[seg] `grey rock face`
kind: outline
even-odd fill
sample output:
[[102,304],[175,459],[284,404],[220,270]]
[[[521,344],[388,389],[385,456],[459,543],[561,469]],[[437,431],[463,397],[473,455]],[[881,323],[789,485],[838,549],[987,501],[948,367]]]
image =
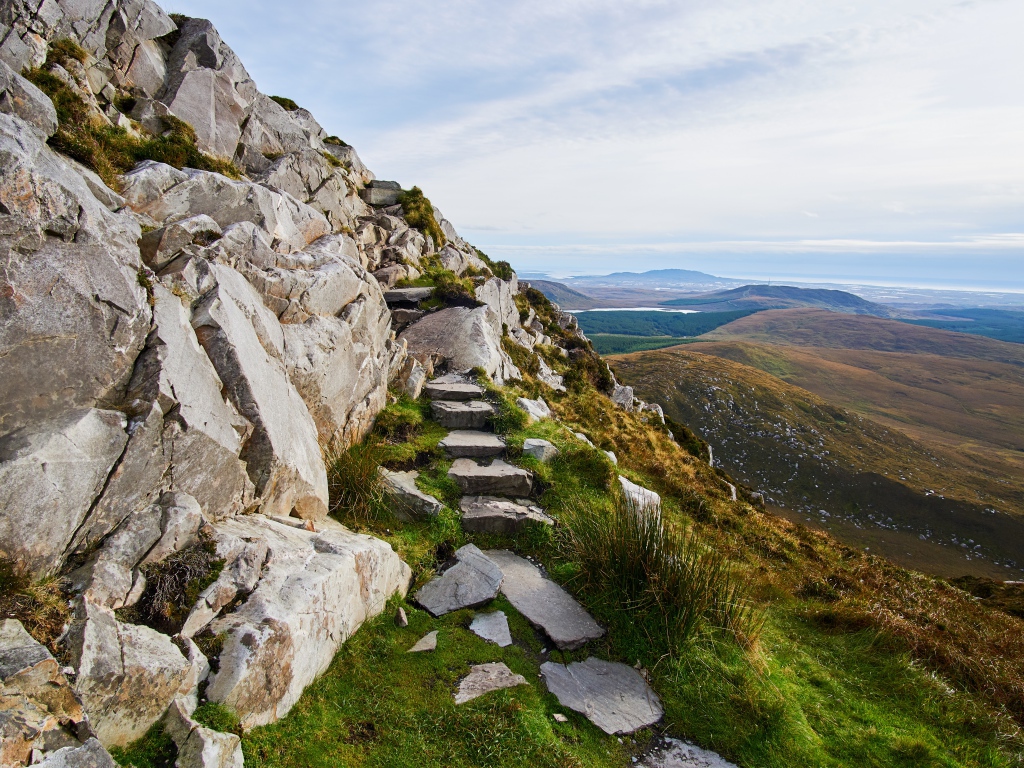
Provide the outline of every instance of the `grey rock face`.
[[496,597],[502,582],[502,574],[498,567],[473,544],[468,544],[455,552],[456,563],[426,584],[415,596],[415,600],[435,617],[460,609],[480,606]]
[[469,675],[460,682],[459,688],[455,696],[455,704],[462,704],[493,691],[527,684],[526,680],[522,675],[514,674],[504,663],[497,662],[472,666]]
[[70,746],[59,749],[47,755],[45,759],[37,764],[45,768],[116,768],[117,764],[96,738],[91,738],[79,747]]
[[397,382],[403,392],[411,399],[415,400],[419,398],[423,390],[427,377],[426,369],[415,358],[409,357],[403,365],[397,378]]
[[400,509],[395,511],[400,515],[404,514],[413,519],[423,519],[435,516],[443,509],[443,504],[433,497],[419,490],[416,485],[416,480],[420,473],[414,471],[404,472],[392,471],[382,467],[380,471],[381,478],[387,492],[397,503]]
[[552,460],[559,452],[556,446],[546,440],[533,438],[529,438],[524,441],[523,454],[534,458],[545,463]]
[[540,508],[517,503],[507,499],[489,496],[465,496],[461,501],[462,523],[465,530],[470,532],[510,534],[514,533],[528,523],[553,524],[553,520],[545,514]]
[[364,621],[381,613],[394,593],[405,595],[412,572],[387,543],[369,536],[356,534],[326,520],[318,534],[281,525],[257,515],[229,519],[214,526],[219,532],[242,539],[260,537],[274,554],[264,567],[255,589],[238,611],[214,621],[210,631],[227,634],[219,667],[206,692],[210,700],[224,703],[239,713],[244,728],[270,723],[287,714],[307,685],[326,670],[338,649]]
[[541,673],[548,688],[558,699],[561,704],[582,714],[608,734],[627,734],[654,724],[662,718],[663,711],[659,698],[637,671],[627,665],[605,661],[592,657],[585,661],[564,665],[547,662],[541,666]]
[[470,630],[482,638],[501,647],[506,647],[512,644],[512,640],[506,615],[500,610],[475,616],[470,626]]
[[34,85],[0,61],[0,111],[17,116],[38,131],[44,139],[53,135],[57,127],[57,118],[55,109],[50,99]]
[[377,207],[383,207],[397,204],[402,191],[400,185],[396,182],[383,181],[375,180],[370,182],[363,191],[363,199],[370,205]]
[[590,641],[602,637],[605,632],[583,608],[559,586],[542,575],[539,569],[528,561],[506,550],[496,550],[485,553],[497,564],[503,574],[502,591],[516,609],[547,634],[559,649],[568,650],[578,648]]
[[497,459],[487,466],[482,466],[470,459],[461,458],[454,462],[448,474],[460,487],[464,493],[473,495],[490,494],[517,497],[528,496],[532,489],[533,477],[530,472]]
[[52,573],[62,565],[75,533],[85,520],[128,440],[125,415],[117,412],[88,409],[69,412],[59,419],[15,432],[0,439],[0,507],[6,511],[0,518],[0,545],[3,555],[13,560],[34,577]]
[[505,444],[497,435],[473,430],[457,430],[451,432],[440,441],[439,445],[449,456],[457,458],[461,457],[474,458],[488,457],[501,455],[505,450]]
[[611,397],[612,401],[618,406],[629,412],[634,412],[634,391],[632,387],[624,386],[616,383]]
[[478,385],[466,383],[432,381],[427,384],[424,389],[426,396],[432,400],[457,401],[467,401],[482,397],[485,393],[484,389]]
[[661,499],[657,493],[631,482],[623,476],[619,476],[619,481],[622,494],[628,503],[638,510],[643,510],[655,512],[660,511]]
[[389,305],[394,304],[416,304],[430,297],[433,293],[434,289],[429,287],[415,287],[411,288],[406,288],[390,289],[384,293],[384,299]]
[[495,413],[494,407],[489,403],[482,401],[454,402],[434,400],[431,404],[431,411],[433,419],[446,428],[458,430],[477,430],[486,426],[489,420]]
[[552,413],[544,400],[540,398],[533,400],[527,398],[519,397],[516,402],[517,406],[527,412],[531,422],[551,418]]
[[143,260],[149,267],[158,272],[166,266],[185,248],[202,236],[219,238],[222,234],[221,227],[211,218],[204,213],[173,222],[164,227],[146,233],[140,241],[140,249]]
[[662,744],[649,754],[643,757],[637,765],[643,768],[738,768],[715,753],[677,739],[667,738]]
[[509,329],[520,328],[519,311],[513,299],[518,292],[518,281],[514,275],[511,280],[506,281],[498,278],[491,278],[475,289],[476,299],[489,306],[494,312],[500,323]]

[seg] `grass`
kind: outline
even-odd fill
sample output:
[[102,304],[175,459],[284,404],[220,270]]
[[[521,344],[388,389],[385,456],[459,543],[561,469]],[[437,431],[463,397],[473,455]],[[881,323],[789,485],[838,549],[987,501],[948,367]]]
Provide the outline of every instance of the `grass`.
[[434,216],[432,204],[424,195],[421,189],[414,186],[411,190],[403,191],[399,198],[399,203],[402,207],[407,222],[411,225],[432,238],[436,249],[440,249],[447,243],[447,239]]
[[631,311],[610,311],[592,312],[582,311],[575,313],[580,326],[588,336],[592,334],[608,334],[644,337],[664,336],[682,338],[698,336],[751,314],[751,311],[705,312],[687,313],[655,311]]
[[593,333],[588,335],[598,353],[603,355],[624,354],[636,352],[655,350],[687,343],[692,340],[684,337],[658,336],[651,336],[647,337],[615,334]]
[[0,558],[0,620],[12,618],[20,621],[28,632],[39,642],[47,646],[54,655],[59,653],[58,641],[71,617],[71,610],[69,606],[69,583],[58,577],[47,577],[33,583],[21,574],[13,562]]
[[139,768],[173,768],[177,755],[177,749],[169,734],[164,729],[162,723],[157,721],[142,738],[123,748],[114,747],[109,749],[110,754],[118,765]]
[[325,453],[330,499],[330,515],[346,525],[361,525],[386,522],[393,519],[393,513],[379,473],[379,468],[388,456],[386,445],[378,439],[371,437],[362,443],[358,443],[344,449],[327,449]]
[[269,98],[274,101],[287,111],[296,111],[300,109],[299,105],[293,100],[287,97],[277,96],[270,96]]

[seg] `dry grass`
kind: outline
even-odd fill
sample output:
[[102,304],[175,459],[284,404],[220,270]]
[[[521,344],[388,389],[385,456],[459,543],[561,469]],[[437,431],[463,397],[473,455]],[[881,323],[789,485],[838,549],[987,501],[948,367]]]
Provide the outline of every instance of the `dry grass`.
[[325,451],[330,502],[330,514],[343,523],[363,525],[385,521],[393,517],[388,497],[380,477],[379,469],[388,459],[387,447],[376,436],[372,436],[363,443],[354,445],[346,449],[331,448]]
[[56,577],[47,577],[33,584],[20,576],[8,561],[0,560],[0,620],[11,618],[20,621],[27,631],[39,642],[47,646],[52,653],[58,654],[57,640],[62,634],[71,617],[69,602],[69,584],[63,579]]

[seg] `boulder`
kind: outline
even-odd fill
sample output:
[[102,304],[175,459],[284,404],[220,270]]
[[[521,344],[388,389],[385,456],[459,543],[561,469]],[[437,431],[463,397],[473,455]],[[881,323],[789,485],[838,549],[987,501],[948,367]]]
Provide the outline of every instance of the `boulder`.
[[86,520],[110,473],[128,442],[126,417],[120,412],[85,409],[68,412],[58,419],[19,430],[0,439],[0,506],[5,512],[0,518],[0,554],[14,561],[31,577],[37,578],[59,569],[78,530]]
[[659,511],[661,504],[661,497],[656,493],[632,482],[623,476],[619,476],[619,481],[622,494],[627,503],[638,510]]
[[50,137],[56,131],[58,122],[55,109],[50,99],[33,84],[15,72],[0,60],[0,112],[15,115],[41,134],[43,140]]
[[166,226],[146,233],[140,240],[140,252],[145,263],[152,269],[158,272],[168,265],[183,249],[199,240],[221,238],[223,229],[205,213],[172,222]]
[[451,432],[440,441],[439,445],[449,456],[457,458],[461,457],[474,458],[497,456],[503,454],[506,447],[503,441],[495,434],[472,430],[456,430]]
[[506,615],[501,610],[488,613],[477,614],[474,618],[469,627],[471,631],[480,637],[501,647],[506,647],[512,644],[512,640]]
[[423,390],[427,377],[426,369],[414,358],[408,357],[400,370],[396,382],[401,391],[411,399],[415,400],[419,398]]
[[543,463],[547,463],[557,456],[559,452],[558,448],[550,442],[546,440],[534,438],[528,438],[524,440],[523,451],[524,456],[529,456]]
[[264,566],[256,588],[235,612],[215,620],[209,629],[215,634],[226,634],[219,668],[207,689],[207,697],[235,709],[245,729],[272,722],[288,713],[306,687],[328,667],[339,648],[364,622],[382,612],[393,594],[405,595],[412,572],[387,543],[370,536],[357,534],[327,520],[319,533],[295,529],[255,515],[227,520],[214,525],[218,532],[242,539],[263,538],[274,555]]
[[519,311],[514,298],[518,291],[518,281],[514,274],[511,280],[503,280],[496,277],[489,279],[475,289],[475,295],[478,300],[491,308],[502,325],[509,330],[520,328]]
[[455,460],[448,473],[448,477],[452,478],[466,494],[488,494],[518,497],[528,496],[532,490],[533,476],[529,471],[511,465],[499,459],[494,459],[489,466],[481,466],[471,459],[461,458]]
[[632,387],[625,386],[615,383],[611,397],[612,401],[618,406],[629,412],[634,412],[634,391]]
[[415,483],[420,473],[414,471],[402,472],[394,471],[381,467],[379,471],[385,490],[395,501],[397,505],[396,513],[401,517],[405,517],[413,519],[424,519],[435,516],[443,509],[443,504],[433,497],[419,490]]
[[377,207],[391,206],[397,204],[402,193],[401,187],[397,182],[387,181],[375,180],[369,182],[362,192],[363,198],[368,204]]
[[452,307],[431,313],[404,330],[399,338],[407,342],[409,353],[422,361],[428,358],[441,358],[447,361],[453,370],[463,372],[480,367],[500,386],[508,380],[521,378],[521,374],[501,347],[501,325],[493,311],[488,306],[474,308]]
[[466,401],[485,396],[484,388],[474,384],[459,382],[445,382],[435,380],[427,384],[424,391],[429,399],[447,401]]
[[438,631],[432,631],[415,643],[407,652],[408,653],[427,652],[436,650]]
[[201,725],[191,718],[189,703],[179,698],[173,702],[164,719],[164,729],[171,737],[177,747],[178,753],[175,764],[176,768],[243,768],[244,760],[240,738],[234,734],[221,733]]
[[552,525],[554,521],[538,507],[514,502],[508,499],[490,496],[463,496],[460,505],[463,527],[467,532],[482,533],[492,533],[508,535],[514,534],[527,524],[534,523]]
[[665,424],[665,417],[664,412],[661,406],[657,404],[644,403],[641,410],[644,412],[652,413],[658,420],[661,424]]
[[545,401],[541,398],[534,400],[522,397],[516,400],[516,405],[528,414],[530,422],[551,418],[553,414]]
[[591,657],[584,661],[565,665],[548,662],[541,665],[541,674],[550,692],[558,698],[560,704],[584,715],[609,735],[628,734],[657,723],[664,714],[659,698],[639,672],[632,667]]
[[485,553],[500,569],[503,575],[502,592],[517,610],[533,624],[543,630],[559,649],[571,651],[603,636],[605,632],[587,612],[567,593],[559,586],[542,574],[539,568],[528,561],[506,550],[493,550]]
[[716,753],[702,749],[690,743],[671,738],[664,738],[660,744],[652,751],[640,759],[637,765],[641,768],[738,768],[735,764],[727,761]]
[[462,704],[495,690],[499,690],[528,684],[523,675],[515,674],[502,662],[496,662],[472,666],[469,675],[460,681],[459,688],[455,695],[455,704]]
[[469,252],[469,246],[465,246],[465,250],[461,250],[448,243],[438,254],[443,268],[460,275],[472,268],[478,272],[483,272],[488,269],[486,263],[475,254]]
[[564,385],[564,377],[555,373],[542,356],[537,355],[539,367],[536,377],[541,383],[558,392],[565,392],[566,388]]
[[41,762],[34,764],[44,768],[117,768],[117,764],[96,737],[91,738],[81,746],[68,746],[49,753]]
[[388,305],[416,305],[420,302],[430,297],[433,293],[434,289],[430,287],[414,287],[412,288],[394,288],[384,292],[384,299]]
[[431,410],[432,418],[445,428],[457,430],[478,430],[486,426],[488,422],[495,414],[495,410],[493,406],[485,401],[478,401],[458,402],[434,400],[431,403]]
[[613,465],[618,466],[618,460],[616,454],[612,451],[602,451]]
[[502,581],[502,574],[498,567],[473,544],[467,544],[455,552],[453,564],[421,588],[415,597],[416,602],[433,616],[438,617],[457,610],[483,605],[496,597]]

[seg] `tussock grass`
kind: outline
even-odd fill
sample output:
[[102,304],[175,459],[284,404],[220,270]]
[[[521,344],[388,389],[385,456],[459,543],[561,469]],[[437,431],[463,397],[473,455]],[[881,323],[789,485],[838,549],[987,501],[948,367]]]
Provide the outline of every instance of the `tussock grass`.
[[380,477],[379,469],[388,457],[385,444],[376,436],[372,436],[365,441],[345,449],[330,448],[325,451],[325,461],[327,470],[330,505],[329,510],[330,514],[344,524],[364,525],[385,522],[394,518],[390,502]]
[[28,632],[39,642],[46,645],[55,656],[58,652],[57,642],[71,616],[69,604],[69,583],[60,577],[47,577],[33,583],[21,574],[13,562],[0,558],[0,620],[11,618],[19,620]]
[[274,101],[287,111],[296,111],[300,109],[299,105],[293,100],[287,97],[277,96],[270,96],[269,98]]
[[433,239],[435,247],[439,249],[447,243],[447,239],[434,216],[432,204],[424,195],[419,187],[414,186],[411,190],[403,191],[399,198],[399,203],[402,207],[408,223]]

